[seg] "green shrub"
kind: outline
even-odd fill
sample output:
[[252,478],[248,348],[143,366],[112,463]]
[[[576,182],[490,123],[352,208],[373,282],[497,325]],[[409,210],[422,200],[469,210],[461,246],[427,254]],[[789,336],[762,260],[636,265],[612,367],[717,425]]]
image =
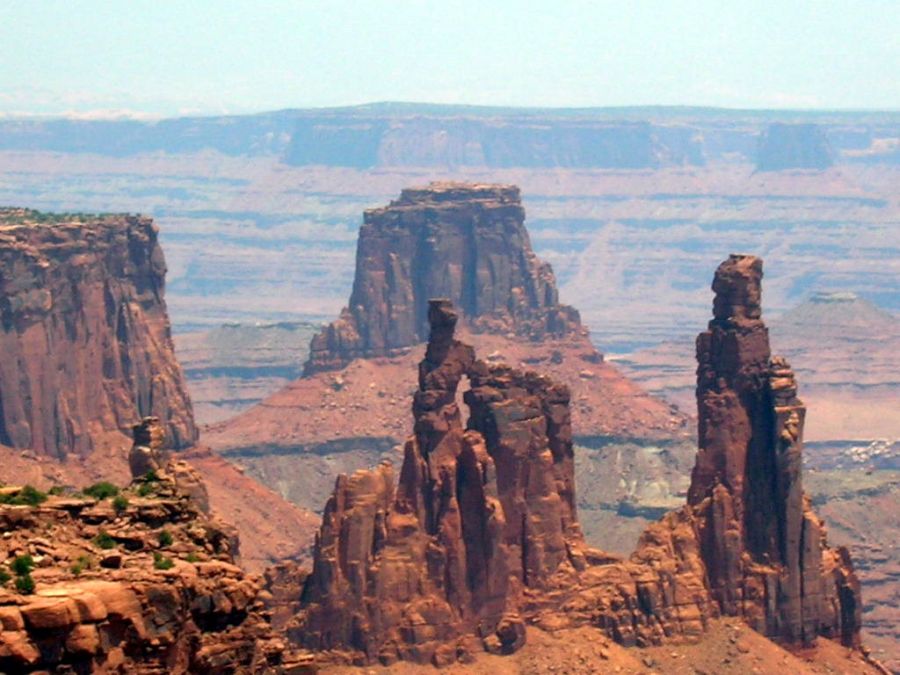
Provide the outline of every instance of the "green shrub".
[[61,496],[64,492],[64,488],[61,486],[54,486],[49,489],[48,494],[52,496]]
[[159,482],[159,477],[155,470],[149,470],[143,478],[144,482],[146,483]]
[[34,561],[31,555],[25,554],[16,557],[13,561],[11,566],[14,573],[19,576],[23,576],[29,574],[34,567]]
[[154,552],[153,556],[154,560],[154,568],[160,570],[166,570],[171,569],[174,565],[172,559],[164,556],[158,552]]
[[167,530],[162,530],[159,535],[159,546],[164,547],[170,546],[173,542],[173,537],[171,533]]
[[101,530],[97,536],[93,540],[94,544],[100,548],[106,550],[114,548],[116,545],[115,539],[105,531]]
[[113,500],[112,504],[114,509],[117,514],[120,514],[126,510],[129,504],[128,499],[122,495],[117,495]]
[[26,485],[17,493],[0,497],[0,503],[12,505],[22,505],[37,506],[47,500],[47,494],[38,490],[30,485]]
[[34,592],[35,588],[35,582],[29,573],[16,577],[15,586],[18,591],[24,594],[30,594]]
[[151,482],[145,482],[141,483],[137,490],[138,497],[146,497],[154,493],[155,489],[155,485]]
[[76,562],[72,564],[71,569],[72,573],[76,576],[78,576],[86,569],[91,569],[93,566],[93,562],[91,558],[86,555],[82,555]]
[[0,586],[2,586],[9,582],[12,577],[4,568],[0,567]]
[[88,496],[100,500],[118,495],[119,491],[118,487],[107,481],[103,481],[92,485],[84,489],[83,493]]
[[186,558],[187,562],[194,563],[198,562],[200,559],[196,552],[191,551],[187,554]]

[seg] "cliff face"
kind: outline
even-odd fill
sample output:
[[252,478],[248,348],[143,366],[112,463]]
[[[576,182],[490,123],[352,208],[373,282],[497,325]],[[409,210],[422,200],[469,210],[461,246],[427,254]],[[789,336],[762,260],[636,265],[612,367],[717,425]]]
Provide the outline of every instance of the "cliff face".
[[538,259],[532,251],[524,219],[519,190],[516,186],[438,183],[425,188],[402,190],[400,199],[383,208],[366,211],[359,236],[354,284],[348,307],[343,310],[341,317],[313,339],[305,374],[342,367],[355,358],[385,356],[428,339],[427,302],[431,297],[449,298],[475,330],[514,333],[537,341],[549,335],[564,335],[581,328],[577,310],[559,303],[555,279],[551,267]]
[[759,632],[793,643],[811,643],[819,633],[839,638],[846,644],[858,644],[861,607],[859,584],[846,551],[826,548],[823,525],[812,511],[802,489],[802,435],[805,412],[791,368],[783,358],[770,356],[768,333],[760,315],[762,261],[756,257],[733,255],[718,268],[713,284],[715,295],[713,320],[697,340],[697,391],[699,434],[699,450],[688,498],[699,518],[700,537],[711,591],[725,614],[744,615]]
[[[429,309],[430,336],[413,402],[414,434],[407,443],[396,489],[390,464],[338,478],[316,541],[313,572],[305,579],[299,613],[289,625],[288,636],[310,649],[335,651],[360,662],[410,660],[438,665],[471,658],[476,650],[510,654],[524,644],[526,623],[552,630],[591,625],[624,645],[658,645],[670,640],[699,640],[714,617],[739,616],[758,632],[783,643],[811,646],[820,634],[858,648],[861,604],[859,585],[846,549],[828,549],[823,524],[812,511],[801,486],[803,405],[797,397],[794,376],[785,360],[771,356],[760,306],[761,260],[734,255],[716,272],[714,318],[698,339],[699,452],[686,505],[647,528],[628,561],[587,547],[577,519],[568,389],[538,375],[476,360],[473,348],[453,338],[458,316],[447,300],[432,300]],[[457,393],[465,377],[471,386],[462,397],[470,412],[465,427]]]
[[141,416],[159,415],[174,446],[180,448],[192,445],[198,436],[180,367],[175,360],[164,298],[165,261],[157,239],[157,230],[149,218],[130,216],[77,217],[48,217],[28,210],[0,210],[0,351],[5,356],[0,362],[0,444],[29,449],[60,459],[71,453],[87,456],[105,433],[127,430]]

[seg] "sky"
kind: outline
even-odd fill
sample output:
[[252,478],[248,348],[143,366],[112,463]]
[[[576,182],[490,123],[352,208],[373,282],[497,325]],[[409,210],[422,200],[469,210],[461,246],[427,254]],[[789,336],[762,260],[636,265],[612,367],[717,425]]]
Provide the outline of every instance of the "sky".
[[384,101],[401,101],[515,106],[570,107],[641,105],[694,105],[739,108],[846,109],[900,109],[900,0],[807,0],[751,1],[729,0],[550,0],[439,0],[205,1],[143,0],[0,0],[0,115],[160,116],[257,112],[276,109],[351,105]]

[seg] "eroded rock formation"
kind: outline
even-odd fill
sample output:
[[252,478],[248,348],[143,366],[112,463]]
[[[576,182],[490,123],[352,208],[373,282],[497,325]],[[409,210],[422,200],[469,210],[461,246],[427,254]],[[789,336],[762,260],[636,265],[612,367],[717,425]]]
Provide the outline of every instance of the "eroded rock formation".
[[792,643],[811,643],[819,633],[841,639],[845,644],[858,645],[861,607],[858,583],[846,550],[827,549],[823,525],[813,512],[802,490],[802,432],[806,409],[798,398],[795,377],[785,359],[771,356],[767,330],[761,318],[762,259],[734,254],[718,268],[714,281],[714,318],[697,340],[697,386],[699,449],[688,498],[698,518],[700,536],[711,592],[726,615],[743,615],[759,632]]
[[[431,333],[413,402],[414,436],[407,442],[397,487],[390,464],[338,478],[316,541],[314,568],[304,583],[299,612],[288,628],[290,638],[313,650],[328,650],[332,659],[364,663],[402,659],[440,664],[469,659],[477,649],[509,654],[524,644],[526,623],[550,630],[592,625],[626,646],[700,639],[712,619],[722,615],[739,616],[760,633],[787,644],[811,645],[820,634],[858,648],[861,606],[858,583],[847,550],[827,548],[824,527],[801,492],[803,408],[789,364],[770,354],[760,306],[761,260],[734,255],[716,271],[714,318],[698,339],[699,450],[687,504],[646,529],[630,559],[624,560],[585,545],[577,519],[568,390],[543,376],[477,360],[473,348],[453,338],[458,317],[448,300],[432,300],[428,314]],[[462,395],[470,413],[465,425],[458,395],[465,378],[470,388]]]
[[451,300],[474,330],[512,333],[539,341],[549,335],[563,335],[582,328],[577,310],[559,303],[555,279],[551,267],[534,256],[524,221],[525,216],[517,186],[450,183],[433,183],[426,188],[404,189],[399,199],[382,208],[367,210],[360,230],[354,284],[349,303],[338,320],[326,327],[312,342],[305,374],[342,367],[355,358],[386,356],[428,339],[427,300],[441,296]]
[[[485,648],[499,652],[516,650],[524,638],[524,625],[517,611],[524,587],[547,589],[583,565],[582,539],[574,513],[572,450],[566,391],[537,376],[476,361],[473,349],[453,338],[458,316],[447,300],[431,302],[428,315],[432,335],[419,371],[419,387],[414,399],[415,435],[407,443],[397,488],[389,465],[339,478],[318,535],[314,568],[304,590],[305,609],[291,634],[308,646],[318,648],[351,647],[371,659],[446,662],[472,651],[461,637],[479,635]],[[466,431],[456,394],[464,375],[472,382],[465,399],[473,411]]]
[[157,239],[157,229],[149,218],[132,216],[56,217],[20,209],[0,210],[0,365],[0,444],[29,449],[61,459],[72,452],[85,457],[108,432],[127,432],[136,420],[148,415],[159,416],[175,448],[190,446],[198,438],[181,370],[174,356],[164,296],[165,261]]
[[[273,631],[258,599],[260,580],[246,575],[236,564],[237,542],[233,529],[210,515],[193,496],[204,486],[198,475],[180,460],[171,459],[152,476],[142,474],[113,501],[76,495],[53,496],[38,506],[0,505],[0,570],[6,571],[0,592],[0,672],[265,673],[302,672],[303,656],[292,652]],[[135,445],[142,448],[147,435],[159,437],[154,419],[136,427]],[[22,591],[18,582],[28,566],[35,592]],[[15,572],[17,584],[8,579]]]

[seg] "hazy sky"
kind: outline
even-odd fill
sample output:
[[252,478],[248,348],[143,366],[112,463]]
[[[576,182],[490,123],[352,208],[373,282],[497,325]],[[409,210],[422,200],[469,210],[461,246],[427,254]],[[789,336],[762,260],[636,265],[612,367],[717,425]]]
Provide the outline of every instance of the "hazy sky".
[[576,1],[446,0],[201,1],[131,0],[0,0],[0,113],[39,113],[127,111],[155,114],[242,112],[284,108],[341,105],[388,100],[535,106],[592,106],[674,104],[737,107],[900,109],[900,0],[807,1],[673,0]]

